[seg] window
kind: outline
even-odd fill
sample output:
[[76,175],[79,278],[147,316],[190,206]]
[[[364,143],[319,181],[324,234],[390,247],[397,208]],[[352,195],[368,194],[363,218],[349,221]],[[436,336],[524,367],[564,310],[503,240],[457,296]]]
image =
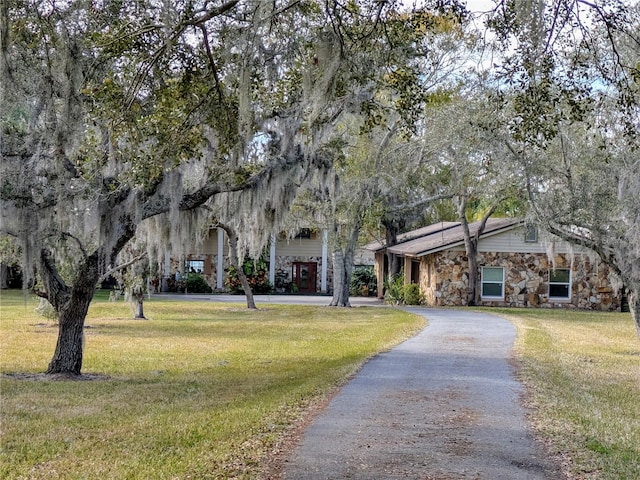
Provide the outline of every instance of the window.
[[204,271],[204,260],[188,260],[186,263],[186,273],[203,273]]
[[486,298],[504,298],[504,269],[501,267],[482,267],[482,280],[481,297]]
[[302,239],[311,239],[311,229],[307,228],[302,228],[298,233],[295,238]]
[[549,272],[549,299],[570,299],[570,269],[554,269]]
[[538,230],[536,226],[532,225],[527,225],[525,228],[525,232],[524,239],[525,243],[536,243],[538,240]]

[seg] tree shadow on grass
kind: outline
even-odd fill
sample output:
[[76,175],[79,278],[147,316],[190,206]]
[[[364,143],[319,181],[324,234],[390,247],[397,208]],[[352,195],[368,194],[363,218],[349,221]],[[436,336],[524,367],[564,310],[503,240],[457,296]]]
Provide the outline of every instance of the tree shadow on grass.
[[111,377],[107,375],[94,373],[86,373],[79,375],[75,375],[67,373],[48,374],[46,373],[25,373],[16,372],[12,373],[8,373],[0,374],[0,378],[4,379],[38,381],[106,381],[111,379]]

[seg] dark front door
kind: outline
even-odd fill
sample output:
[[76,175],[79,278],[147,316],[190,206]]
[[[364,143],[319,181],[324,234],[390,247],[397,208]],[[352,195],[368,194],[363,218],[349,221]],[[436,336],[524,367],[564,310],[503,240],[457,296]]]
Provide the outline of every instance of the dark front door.
[[411,283],[419,284],[420,282],[420,263],[412,260],[411,265]]
[[293,284],[297,287],[297,291],[303,293],[316,293],[316,283],[317,263],[313,262],[295,262],[292,267],[293,271],[292,272]]

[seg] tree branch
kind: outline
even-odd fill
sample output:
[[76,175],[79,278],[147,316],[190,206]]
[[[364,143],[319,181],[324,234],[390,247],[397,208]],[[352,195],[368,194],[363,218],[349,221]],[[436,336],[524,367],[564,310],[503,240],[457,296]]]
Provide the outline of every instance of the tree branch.
[[106,272],[101,276],[99,278],[97,284],[102,282],[115,273],[143,259],[148,254],[144,253],[144,254],[139,255],[129,261],[115,267],[111,269]]
[[40,296],[47,299],[58,313],[62,306],[69,300],[71,293],[71,289],[66,284],[58,272],[56,268],[50,251],[46,249],[42,249],[40,253],[40,262],[42,267],[41,272],[42,279],[45,284],[46,292],[44,295],[36,293]]
[[189,21],[185,22],[185,26],[201,26],[202,24],[215,17],[223,14],[230,10],[238,4],[240,0],[232,0],[218,7],[214,7],[210,9],[204,13],[200,16]]
[[[301,159],[298,154],[293,154],[295,158],[291,156],[281,156],[265,167],[264,169],[242,181],[224,182],[210,181],[200,188],[193,192],[185,194],[180,200],[178,208],[183,211],[192,210],[201,206],[210,198],[220,193],[235,192],[252,189],[260,185],[271,178],[277,177],[277,173],[287,170],[297,164]],[[169,212],[171,205],[171,199],[167,197],[154,197],[145,203],[142,209],[142,219],[146,219],[159,214]]]

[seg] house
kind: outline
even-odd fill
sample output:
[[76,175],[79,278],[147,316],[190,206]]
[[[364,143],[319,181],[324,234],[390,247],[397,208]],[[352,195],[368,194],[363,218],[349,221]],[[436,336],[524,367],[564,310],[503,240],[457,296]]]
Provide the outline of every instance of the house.
[[[279,293],[291,292],[304,293],[331,293],[333,272],[331,258],[328,248],[328,234],[326,230],[303,228],[292,238],[284,234],[273,237],[264,257],[267,264],[269,281]],[[212,289],[219,291],[224,290],[225,270],[229,268],[227,237],[221,228],[210,229],[208,236],[197,249],[186,256],[183,261],[166,257],[163,269],[163,291],[168,291],[168,280],[176,271],[201,273]],[[363,255],[359,255],[357,262],[365,264],[373,265],[373,255],[368,251]]]
[[[520,219],[489,219],[479,238],[477,261],[479,269],[478,284],[481,305],[523,307],[529,306],[611,310],[620,309],[621,295],[615,278],[595,253],[584,248],[570,245],[558,238],[538,231]],[[397,245],[387,246],[380,242],[373,242],[366,247],[374,252],[379,297],[383,296],[382,283],[388,271],[387,255],[398,255],[403,262],[404,282],[418,284],[429,306],[462,306],[467,295],[469,278],[468,259],[465,249],[463,229],[460,222],[441,222],[399,236]],[[477,233],[481,222],[469,223],[471,236]]]

